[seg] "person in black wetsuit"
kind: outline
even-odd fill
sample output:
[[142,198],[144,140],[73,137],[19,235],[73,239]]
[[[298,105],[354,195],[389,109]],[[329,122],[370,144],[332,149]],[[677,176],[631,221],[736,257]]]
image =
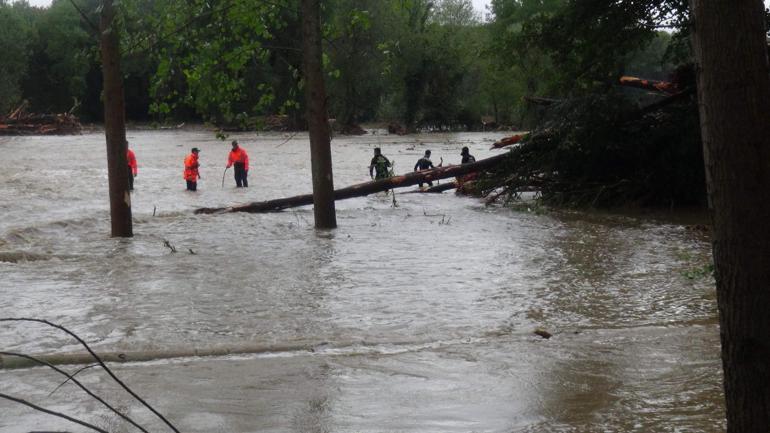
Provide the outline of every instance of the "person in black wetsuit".
[[[418,171],[431,169],[435,168],[430,158],[431,152],[430,150],[426,150],[424,156],[418,160],[414,167],[414,171]],[[427,181],[428,186],[433,186],[432,181]],[[424,183],[420,182],[418,187],[422,188],[423,184]]]
[[462,158],[461,163],[462,164],[471,163],[476,162],[476,161],[475,157],[470,154],[469,151],[468,147],[463,147],[461,153]]
[[391,167],[391,163],[386,157],[381,154],[381,148],[374,148],[374,156],[371,161],[369,168],[370,176],[372,179],[377,180],[384,179],[390,177],[389,172],[389,167]]

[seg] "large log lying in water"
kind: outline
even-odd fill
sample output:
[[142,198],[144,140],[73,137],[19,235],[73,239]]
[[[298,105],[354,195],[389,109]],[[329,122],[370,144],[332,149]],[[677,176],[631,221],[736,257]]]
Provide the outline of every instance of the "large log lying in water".
[[[396,188],[406,187],[441,179],[455,177],[485,170],[497,165],[505,159],[507,154],[496,155],[496,156],[480,160],[473,163],[434,168],[436,169],[413,172],[384,179],[366,182],[335,190],[334,195],[335,200],[341,200],[363,196]],[[313,197],[311,193],[297,196],[228,207],[214,208],[201,208],[196,210],[195,214],[204,214],[238,212],[260,213],[278,211],[289,208],[313,204]]]
[[457,181],[452,181],[445,183],[432,186],[423,189],[419,189],[402,193],[402,194],[415,193],[421,194],[426,193],[441,193],[458,187]]

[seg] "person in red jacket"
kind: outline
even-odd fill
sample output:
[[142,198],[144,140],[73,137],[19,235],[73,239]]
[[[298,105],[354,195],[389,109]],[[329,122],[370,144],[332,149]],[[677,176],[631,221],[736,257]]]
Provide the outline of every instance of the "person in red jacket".
[[240,148],[237,141],[233,139],[232,144],[232,149],[228,157],[226,168],[234,166],[234,176],[237,187],[248,187],[247,177],[249,168],[249,160],[246,151],[242,148]]
[[136,158],[134,153],[131,149],[127,149],[127,158],[129,170],[128,175],[129,191],[133,191],[134,178],[138,175],[138,168]]
[[186,181],[187,185],[187,190],[192,191],[197,191],[197,181],[200,177],[199,170],[199,163],[198,159],[199,149],[195,147],[191,149],[191,153],[185,158],[184,163],[184,172],[183,176]]

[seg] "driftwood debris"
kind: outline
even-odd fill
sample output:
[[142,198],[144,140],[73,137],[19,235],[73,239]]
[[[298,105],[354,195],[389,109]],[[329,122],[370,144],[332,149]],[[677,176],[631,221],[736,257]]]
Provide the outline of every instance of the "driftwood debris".
[[639,88],[640,89],[660,92],[672,95],[678,93],[682,90],[676,83],[664,81],[650,80],[629,76],[621,76],[618,83],[623,86]]
[[518,143],[525,137],[529,134],[527,132],[522,134],[516,134],[512,136],[506,137],[492,144],[492,148],[501,148],[512,145]]
[[[334,200],[341,200],[363,196],[396,188],[406,187],[430,181],[466,175],[470,173],[476,173],[493,167],[501,162],[506,158],[508,154],[502,154],[483,159],[473,163],[449,166],[409,173],[384,179],[366,182],[335,190],[334,195]],[[207,214],[237,212],[261,213],[278,211],[289,208],[314,204],[312,193],[302,195],[260,202],[256,202],[228,207],[212,208],[201,208],[196,210],[195,214]]]
[[551,105],[562,102],[562,99],[551,98],[526,95],[521,98],[526,102],[537,105],[542,105],[546,106]]
[[76,116],[70,113],[50,114],[35,114],[26,112],[26,102],[5,117],[0,116],[0,135],[65,135],[80,134],[82,128]]

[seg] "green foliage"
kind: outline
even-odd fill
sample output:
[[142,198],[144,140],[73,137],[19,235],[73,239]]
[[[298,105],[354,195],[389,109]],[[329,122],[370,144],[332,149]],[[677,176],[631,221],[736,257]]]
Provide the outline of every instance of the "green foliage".
[[462,127],[471,127],[480,123],[481,112],[477,111],[481,104],[475,104],[482,80],[482,72],[479,68],[479,53],[484,43],[484,28],[476,23],[476,16],[459,13],[470,9],[470,2],[465,0],[436,2],[415,0],[406,2],[393,2],[391,14],[393,21],[390,25],[392,36],[380,45],[385,57],[384,75],[389,85],[386,103],[381,109],[382,117],[400,120],[410,129],[438,129]]
[[25,7],[29,7],[26,3],[18,6],[11,6],[4,0],[0,0],[0,53],[2,53],[2,61],[0,61],[0,113],[5,114],[19,103],[21,96],[21,82],[27,70],[28,54],[28,47],[30,31],[28,26],[20,16],[18,10]]
[[[265,77],[265,71],[275,60],[276,53],[266,46],[276,39],[276,33],[291,31],[287,23],[296,21],[293,2],[285,1],[258,3],[239,1],[189,1],[167,0],[153,3],[157,13],[147,16],[152,26],[163,37],[151,48],[158,65],[150,86],[150,91],[155,100],[150,109],[159,114],[177,113],[192,110],[204,119],[221,124],[236,124],[248,114],[267,110],[274,102],[273,87],[265,84],[270,82],[270,76]],[[288,74],[297,65],[290,62]]]
[[[662,26],[686,30],[687,4],[681,0],[638,0],[623,2],[608,0],[586,1],[548,0],[493,0],[492,55],[496,58],[498,69],[506,72],[506,76],[520,86],[514,90],[522,95],[557,97],[573,97],[606,92],[617,83],[618,76],[626,74],[638,74],[644,77],[661,79],[678,64],[688,60],[689,47],[681,45],[685,39],[656,31]],[[520,103],[516,108],[523,124],[533,125],[541,120],[540,110]]]
[[34,36],[30,38],[30,55],[28,71],[23,82],[24,94],[31,104],[31,109],[35,111],[56,112],[66,111],[73,107],[75,98],[81,102],[87,89],[86,74],[92,61],[90,57],[91,50],[95,50],[97,41],[93,35],[89,35],[81,25],[81,17],[68,1],[57,0],[46,10],[37,10],[34,17]]
[[715,272],[715,268],[713,262],[705,265],[684,271],[683,274],[687,279],[693,280],[707,278],[709,277],[714,278]]

